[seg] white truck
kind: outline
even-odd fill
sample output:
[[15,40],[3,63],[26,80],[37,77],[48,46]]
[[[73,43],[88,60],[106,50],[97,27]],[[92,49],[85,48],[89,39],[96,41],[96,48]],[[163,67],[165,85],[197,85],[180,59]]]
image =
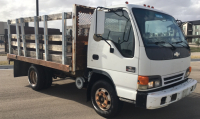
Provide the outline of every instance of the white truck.
[[[8,30],[9,52],[6,57],[14,62],[14,77],[24,76],[28,76],[28,80],[31,87],[35,90],[39,90],[50,87],[52,83],[52,78],[61,77],[71,77],[75,79],[75,83],[78,89],[87,89],[87,101],[91,100],[93,107],[98,114],[104,117],[111,117],[116,116],[122,107],[122,101],[131,103],[138,107],[149,109],[155,109],[163,107],[175,102],[190,94],[196,87],[197,81],[187,77],[191,74],[190,59],[190,49],[181,30],[178,26],[175,19],[170,15],[162,11],[157,10],[149,6],[141,6],[129,4],[118,5],[105,8],[103,7],[93,8],[74,4],[72,12],[57,14],[31,17],[12,20],[8,20]],[[62,34],[48,33],[48,28],[47,23],[51,20],[62,20]],[[35,29],[34,34],[27,34],[23,24],[27,22],[34,22]],[[72,19],[72,32],[67,32],[66,19]],[[44,22],[44,32],[38,31],[38,22]],[[16,34],[12,34],[10,28],[12,24],[16,24]]]

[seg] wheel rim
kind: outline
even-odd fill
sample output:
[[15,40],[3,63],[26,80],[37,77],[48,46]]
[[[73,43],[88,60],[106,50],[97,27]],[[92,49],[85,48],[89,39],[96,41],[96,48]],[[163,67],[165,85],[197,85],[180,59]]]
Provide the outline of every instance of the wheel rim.
[[108,110],[111,106],[111,98],[109,93],[106,89],[102,88],[100,88],[96,91],[95,95],[95,99],[96,103],[101,110]]
[[37,83],[37,74],[33,69],[30,73],[30,82],[32,86],[35,86]]

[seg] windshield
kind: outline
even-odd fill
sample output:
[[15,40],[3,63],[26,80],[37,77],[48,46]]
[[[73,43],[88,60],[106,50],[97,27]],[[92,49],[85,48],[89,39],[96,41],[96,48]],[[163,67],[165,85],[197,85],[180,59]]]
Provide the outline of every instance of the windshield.
[[133,8],[132,10],[139,28],[145,46],[161,47],[159,46],[161,45],[157,43],[163,43],[162,46],[168,47],[172,47],[172,45],[176,47],[187,47],[187,42],[184,37],[183,34],[175,20],[172,16],[162,13],[144,9],[137,8]]

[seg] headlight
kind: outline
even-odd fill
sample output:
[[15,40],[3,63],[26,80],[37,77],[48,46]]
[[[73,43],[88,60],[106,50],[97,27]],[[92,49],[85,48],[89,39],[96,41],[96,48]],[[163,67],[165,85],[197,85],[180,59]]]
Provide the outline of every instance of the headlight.
[[154,86],[154,81],[152,81],[148,83],[148,88],[153,88]]
[[161,81],[162,83],[161,78],[160,76],[138,76],[138,89],[140,90],[144,90],[154,88],[159,87],[162,85]]
[[184,78],[185,78],[189,77],[190,74],[192,69],[190,66],[186,71]]
[[161,80],[156,80],[155,83],[155,87],[157,87],[161,86]]

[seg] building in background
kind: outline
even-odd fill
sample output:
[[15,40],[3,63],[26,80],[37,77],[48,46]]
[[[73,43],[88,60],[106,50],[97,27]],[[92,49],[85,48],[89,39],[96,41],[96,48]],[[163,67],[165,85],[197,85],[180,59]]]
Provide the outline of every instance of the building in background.
[[182,27],[183,31],[184,34],[188,42],[188,43],[195,44],[195,43],[199,38],[200,40],[200,20],[195,20],[197,21],[190,21],[183,23]]
[[3,43],[5,40],[4,36],[5,38],[5,31],[6,33],[5,29],[7,29],[7,23],[5,22],[0,22],[0,43]]

